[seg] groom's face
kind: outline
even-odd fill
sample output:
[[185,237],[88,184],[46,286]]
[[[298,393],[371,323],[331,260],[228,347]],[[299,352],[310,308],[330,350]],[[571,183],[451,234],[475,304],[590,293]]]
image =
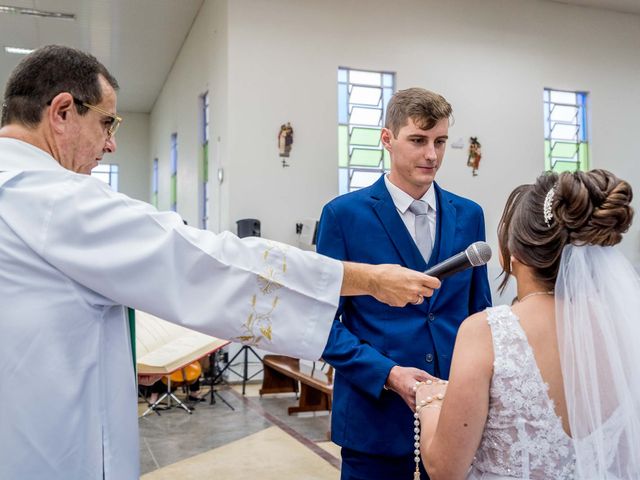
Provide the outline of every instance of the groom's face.
[[431,129],[425,130],[418,127],[411,117],[405,126],[399,129],[397,136],[387,128],[383,129],[381,137],[384,147],[389,151],[391,159],[391,170],[388,178],[392,183],[416,199],[422,197],[430,187],[442,162],[444,156],[448,134],[449,122],[448,118],[441,119]]

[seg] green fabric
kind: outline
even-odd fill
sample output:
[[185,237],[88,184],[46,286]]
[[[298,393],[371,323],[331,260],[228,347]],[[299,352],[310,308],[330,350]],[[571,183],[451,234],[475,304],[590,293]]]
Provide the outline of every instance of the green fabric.
[[130,334],[132,354],[134,373],[136,376],[136,380],[137,382],[136,355],[136,345],[135,322],[135,310],[131,308],[127,308],[128,314]]

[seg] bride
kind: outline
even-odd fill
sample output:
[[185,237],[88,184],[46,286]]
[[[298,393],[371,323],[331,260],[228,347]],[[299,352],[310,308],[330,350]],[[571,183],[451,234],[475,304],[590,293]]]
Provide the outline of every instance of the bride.
[[517,279],[518,302],[513,306],[493,307],[467,318],[458,332],[449,382],[428,381],[416,385],[416,463],[420,452],[431,480],[448,479],[640,479],[640,278],[615,246],[630,226],[633,214],[631,185],[603,169],[584,172],[542,175],[534,185],[521,185],[509,197],[499,225],[500,259],[505,275],[501,286],[503,290],[510,274]]

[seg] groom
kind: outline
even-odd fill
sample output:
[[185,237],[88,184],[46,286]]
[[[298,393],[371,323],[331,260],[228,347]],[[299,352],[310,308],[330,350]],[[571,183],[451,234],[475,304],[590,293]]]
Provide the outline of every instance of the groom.
[[[323,357],[336,369],[332,419],[332,440],[342,447],[342,480],[409,479],[415,467],[414,458],[413,410],[415,406],[414,384],[431,377],[448,378],[452,353],[458,327],[466,317],[489,306],[491,301],[485,266],[467,270],[445,280],[430,300],[417,296],[414,304],[401,309],[392,309],[370,297],[342,298]],[[338,197],[325,206],[320,221],[317,244],[318,252],[338,259],[376,264],[393,263],[421,271],[463,250],[473,242],[485,239],[483,211],[476,203],[441,189],[433,180],[443,160],[452,110],[450,104],[440,95],[418,87],[396,92],[388,106],[381,140],[391,159],[391,170],[370,187]]]

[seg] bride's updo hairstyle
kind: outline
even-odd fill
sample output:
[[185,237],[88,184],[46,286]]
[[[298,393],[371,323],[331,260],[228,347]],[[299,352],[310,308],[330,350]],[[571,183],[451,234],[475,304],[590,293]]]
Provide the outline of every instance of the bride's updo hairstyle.
[[612,246],[620,242],[624,233],[629,229],[633,216],[631,186],[608,171],[599,169],[585,172],[546,173],[537,178],[537,183],[518,186],[509,196],[498,227],[498,237],[504,277],[499,287],[500,291],[504,290],[511,272],[510,259],[512,255],[522,263],[533,268],[534,274],[546,290],[553,290],[558,272],[562,251],[566,244]]

